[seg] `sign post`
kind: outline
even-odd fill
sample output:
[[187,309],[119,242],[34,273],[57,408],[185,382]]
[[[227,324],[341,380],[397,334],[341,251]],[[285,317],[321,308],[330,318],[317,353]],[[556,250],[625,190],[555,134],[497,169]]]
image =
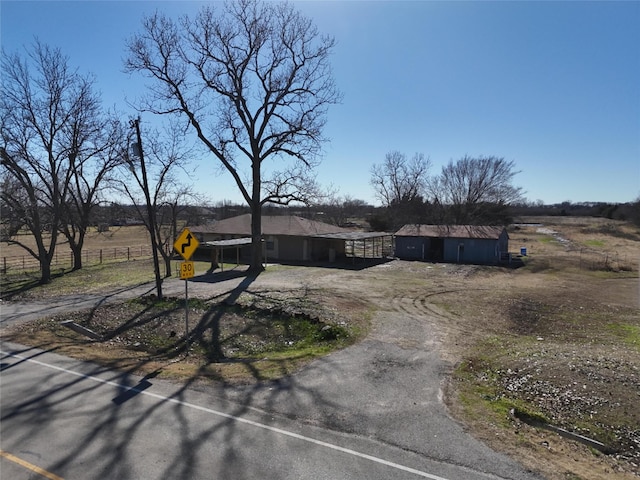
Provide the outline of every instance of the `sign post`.
[[189,260],[199,245],[198,241],[187,228],[183,230],[174,243],[174,249],[182,256],[185,261],[180,263],[180,278],[185,280],[185,339],[187,346],[186,353],[188,356],[189,346],[189,334],[188,311],[188,279],[193,277],[195,272],[194,262],[190,261]]

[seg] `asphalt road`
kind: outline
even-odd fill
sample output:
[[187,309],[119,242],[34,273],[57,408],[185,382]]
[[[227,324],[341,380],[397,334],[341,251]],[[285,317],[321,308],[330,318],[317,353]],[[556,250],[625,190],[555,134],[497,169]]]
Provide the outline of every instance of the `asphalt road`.
[[[207,386],[187,382],[178,384],[155,378],[140,378],[46,352],[5,342],[1,346],[0,401],[0,449],[15,459],[0,456],[2,472],[10,470],[12,479],[42,478],[87,479],[214,479],[406,479],[415,478],[446,479],[540,479],[511,459],[493,451],[467,434],[448,414],[441,398],[441,384],[447,374],[431,324],[398,308],[378,311],[374,330],[363,342],[315,361],[297,374],[279,381],[243,387]],[[3,304],[2,309],[3,324],[82,306],[88,307],[141,292],[127,291],[96,297],[69,297],[49,305]],[[188,287],[196,294],[212,296],[212,291],[231,291],[243,279],[231,278],[214,286],[203,284]],[[40,467],[54,476],[32,477],[28,466]]]

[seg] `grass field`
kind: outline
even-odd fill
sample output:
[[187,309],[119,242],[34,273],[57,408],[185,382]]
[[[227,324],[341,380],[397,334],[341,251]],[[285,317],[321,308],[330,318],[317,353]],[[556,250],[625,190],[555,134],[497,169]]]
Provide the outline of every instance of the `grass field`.
[[[83,250],[83,265],[91,265],[151,257],[151,251],[149,235],[143,226],[125,226],[123,227],[111,227],[110,231],[100,232],[93,227],[87,234]],[[12,274],[39,271],[39,263],[26,249],[19,245],[3,241],[0,245],[0,271],[4,274]],[[60,274],[73,268],[73,259],[72,252],[62,236],[59,236],[52,263],[52,272]],[[24,234],[16,236],[15,240],[37,252],[35,241],[31,235]],[[45,241],[49,241],[49,237],[45,237]]]

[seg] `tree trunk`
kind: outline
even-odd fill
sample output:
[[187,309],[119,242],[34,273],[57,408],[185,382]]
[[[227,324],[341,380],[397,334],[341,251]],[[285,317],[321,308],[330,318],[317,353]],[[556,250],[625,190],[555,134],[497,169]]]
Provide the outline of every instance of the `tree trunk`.
[[67,239],[73,255],[73,262],[72,271],[80,270],[83,266],[82,259],[82,254],[85,236],[83,232],[79,232],[77,240],[71,235],[67,235]]
[[82,267],[82,249],[76,247],[75,249],[72,245],[71,250],[72,248],[73,258],[73,262],[72,271],[80,270]]
[[39,283],[43,285],[49,283],[51,280],[51,267],[50,263],[47,259],[43,259],[40,264],[41,272],[41,277]]
[[164,255],[163,253],[163,257],[165,265],[165,278],[168,278],[172,276],[171,263],[171,256],[169,255]]
[[49,283],[51,280],[51,257],[44,252],[40,252],[39,260],[40,262],[41,277],[39,283],[43,285]]
[[261,173],[260,162],[258,159],[258,150],[254,147],[254,157],[252,169],[252,200],[249,205],[251,209],[251,237],[252,241],[251,248],[251,260],[249,272],[256,273],[263,271],[262,254],[262,240],[261,217],[262,213],[261,192]]
[[38,251],[38,255],[37,259],[40,265],[40,271],[41,275],[39,283],[42,284],[48,284],[51,280],[51,261],[53,257],[53,248],[51,251],[51,255],[49,255],[44,243],[43,239],[42,234],[39,230],[34,228],[32,232],[34,235]]
[[251,261],[249,271],[252,272],[260,272],[264,269],[262,262],[262,248],[261,215],[261,207],[260,203],[252,205],[251,224],[251,237],[252,241],[251,248]]

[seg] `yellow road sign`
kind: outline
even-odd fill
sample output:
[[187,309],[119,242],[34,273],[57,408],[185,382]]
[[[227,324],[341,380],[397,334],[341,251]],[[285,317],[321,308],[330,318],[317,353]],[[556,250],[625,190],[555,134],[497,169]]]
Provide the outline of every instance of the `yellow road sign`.
[[189,260],[199,245],[199,243],[195,236],[190,232],[188,228],[184,228],[184,229],[174,243],[174,248],[185,260]]
[[180,278],[183,279],[192,278],[194,275],[195,269],[194,264],[195,263],[190,261],[180,262]]

